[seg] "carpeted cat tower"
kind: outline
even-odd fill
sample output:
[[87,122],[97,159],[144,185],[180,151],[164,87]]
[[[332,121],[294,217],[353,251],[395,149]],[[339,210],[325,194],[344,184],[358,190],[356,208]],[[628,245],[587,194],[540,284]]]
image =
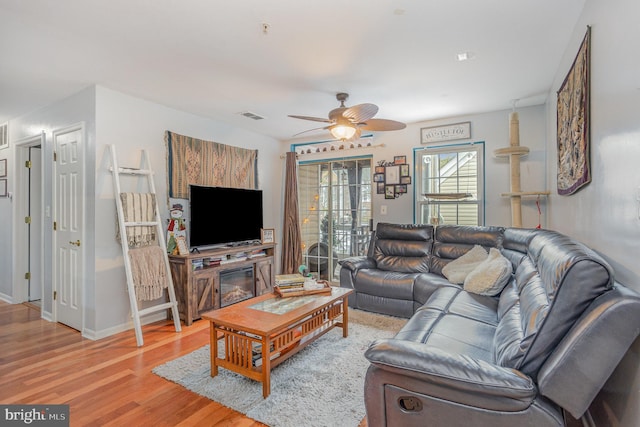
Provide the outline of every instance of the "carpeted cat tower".
[[[548,191],[522,191],[520,180],[520,158],[529,153],[529,148],[520,146],[519,135],[519,118],[518,114],[515,110],[515,101],[513,105],[513,110],[509,115],[509,137],[510,143],[509,147],[501,148],[494,151],[495,157],[508,157],[510,168],[510,192],[506,193],[501,193],[501,197],[509,197],[511,206],[512,227],[522,228],[522,197],[533,196],[546,196],[551,193]],[[538,209],[540,215],[539,205],[537,201]],[[537,227],[540,228],[540,221]]]

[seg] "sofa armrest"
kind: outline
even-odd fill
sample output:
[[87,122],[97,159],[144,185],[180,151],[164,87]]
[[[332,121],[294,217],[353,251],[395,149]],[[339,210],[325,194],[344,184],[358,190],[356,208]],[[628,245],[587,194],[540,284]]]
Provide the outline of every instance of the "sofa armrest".
[[577,419],[583,415],[627,351],[640,334],[640,296],[635,292],[617,283],[613,290],[596,299],[546,361],[538,375],[539,388],[541,393],[561,406]]
[[[392,339],[375,340],[365,353],[365,357],[377,368],[391,374],[398,379],[396,386],[404,388],[411,384],[421,389],[411,391],[462,404],[498,411],[521,411],[529,407],[537,396],[537,388],[531,378],[514,369],[502,367],[482,360],[475,359],[466,355],[451,353],[416,342]],[[385,383],[389,383],[390,375],[384,375]],[[413,381],[405,381],[409,377]]]
[[348,269],[351,273],[355,275],[358,270],[362,269],[375,268],[376,264],[375,260],[366,256],[359,256],[355,257],[351,257],[338,261],[342,268]]
[[[356,276],[359,270],[366,269],[375,268],[376,264],[374,260],[366,256],[357,256],[344,259],[339,261],[341,267],[340,272],[340,286],[344,288],[355,289]],[[349,297],[349,307],[356,308],[358,307],[358,302],[357,300],[358,296],[356,292]]]

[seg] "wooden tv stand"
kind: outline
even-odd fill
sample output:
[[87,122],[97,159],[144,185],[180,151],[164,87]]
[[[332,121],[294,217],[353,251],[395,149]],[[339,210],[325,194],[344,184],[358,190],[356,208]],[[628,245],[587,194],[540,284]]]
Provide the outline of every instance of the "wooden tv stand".
[[[184,255],[169,255],[169,259],[178,305],[180,317],[188,327],[195,319],[200,319],[202,313],[221,307],[220,274],[226,271],[244,268],[253,268],[254,278],[254,296],[258,296],[273,290],[275,279],[275,268],[274,264],[275,244],[260,244],[256,245],[245,245],[212,249]],[[249,257],[244,260],[236,260],[235,255],[242,253],[263,252],[263,256]],[[206,261],[218,258],[226,258],[234,261],[219,263]]]

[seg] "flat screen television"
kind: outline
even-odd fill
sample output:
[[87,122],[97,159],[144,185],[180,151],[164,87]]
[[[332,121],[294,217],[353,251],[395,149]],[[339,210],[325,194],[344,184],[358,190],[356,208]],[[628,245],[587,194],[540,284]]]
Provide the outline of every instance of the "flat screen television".
[[190,185],[189,198],[189,219],[188,232],[190,248],[202,248],[241,243],[261,239],[261,230],[263,226],[263,203],[262,190],[257,190]]

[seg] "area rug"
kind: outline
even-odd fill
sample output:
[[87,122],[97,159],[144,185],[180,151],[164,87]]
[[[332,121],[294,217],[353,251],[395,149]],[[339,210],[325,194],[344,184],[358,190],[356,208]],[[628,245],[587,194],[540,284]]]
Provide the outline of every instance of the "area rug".
[[364,378],[369,363],[363,355],[370,342],[378,338],[391,337],[405,324],[407,320],[350,309],[348,338],[343,338],[340,328],[332,330],[274,369],[271,376],[271,394],[264,400],[262,396],[262,384],[221,368],[215,378],[210,377],[209,345],[205,346],[189,354],[154,368],[153,372],[190,390],[244,414],[248,417],[273,427],[326,426],[358,426],[365,415],[363,396]]

